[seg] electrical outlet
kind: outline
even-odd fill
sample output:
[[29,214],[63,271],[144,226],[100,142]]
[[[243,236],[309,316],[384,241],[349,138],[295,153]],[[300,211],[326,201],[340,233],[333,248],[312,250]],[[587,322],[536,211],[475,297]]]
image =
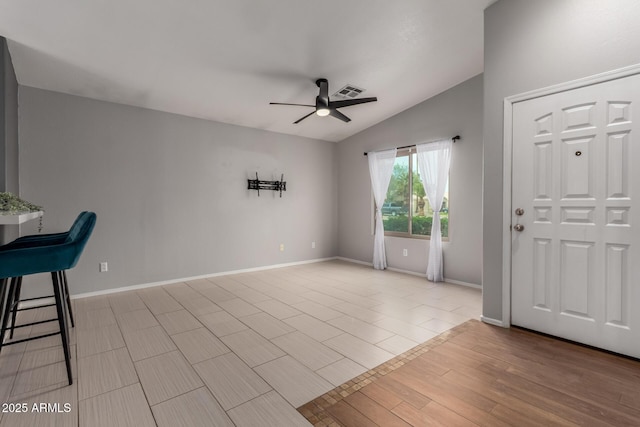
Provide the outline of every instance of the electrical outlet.
[[316,243],[317,242],[313,241],[311,243],[311,248],[314,249],[315,249],[316,245]]
[[99,267],[99,272],[108,272],[108,263],[106,262],[100,262]]
[[280,252],[284,252],[285,248],[284,247],[284,243],[281,243],[279,247]]
[[403,249],[403,256],[406,256],[404,257],[408,256],[408,251],[407,249]]

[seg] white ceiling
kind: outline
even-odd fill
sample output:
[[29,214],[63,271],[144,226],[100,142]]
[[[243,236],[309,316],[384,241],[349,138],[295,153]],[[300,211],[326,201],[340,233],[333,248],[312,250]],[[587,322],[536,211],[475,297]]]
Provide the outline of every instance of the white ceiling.
[[[267,130],[331,141],[339,141],[441,92],[483,71],[483,10],[496,0],[271,0],[93,0],[19,1],[0,1],[0,35],[7,37],[19,84],[23,85]],[[320,77],[328,78],[330,95],[348,83],[367,89],[363,96],[378,96],[378,102],[340,109],[353,120],[347,124],[331,117],[312,116],[295,126],[293,122],[312,110],[304,107],[270,106],[269,101],[314,104],[318,89],[313,82]]]

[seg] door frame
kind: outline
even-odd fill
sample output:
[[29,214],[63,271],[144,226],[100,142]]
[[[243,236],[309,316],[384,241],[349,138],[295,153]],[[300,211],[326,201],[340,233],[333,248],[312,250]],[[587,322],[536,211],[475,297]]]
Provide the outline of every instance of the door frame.
[[630,76],[640,74],[640,63],[630,66],[542,88],[504,98],[503,106],[504,110],[503,117],[504,122],[503,137],[503,228],[502,261],[503,268],[502,281],[502,321],[482,317],[484,321],[503,327],[511,327],[512,252],[511,242],[512,194],[513,125],[513,104],[541,97]]

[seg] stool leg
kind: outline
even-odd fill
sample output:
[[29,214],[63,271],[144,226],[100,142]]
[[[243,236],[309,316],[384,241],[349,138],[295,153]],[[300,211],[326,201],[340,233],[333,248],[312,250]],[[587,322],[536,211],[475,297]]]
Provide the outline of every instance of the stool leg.
[[72,327],[75,327],[74,319],[73,315],[72,308],[68,286],[67,276],[66,275],[66,270],[65,272],[64,270],[60,272],[61,278],[62,284],[63,282],[64,291],[66,298],[67,307]]
[[[4,300],[7,295],[7,289],[9,286],[8,282],[8,278],[2,278],[0,281],[0,318],[4,318],[5,310],[9,310],[10,299],[6,298],[6,301]],[[0,336],[0,352],[4,341],[4,332]]]
[[22,277],[17,278],[17,284],[12,304],[12,320],[11,325],[10,338],[13,338],[14,334],[14,330],[16,322],[16,318],[19,304],[20,300]]
[[[4,343],[7,327],[9,316],[11,312],[11,306],[14,296],[16,285],[17,278],[13,277],[11,280],[7,296],[6,297],[6,303],[4,303],[4,307],[1,326],[0,331],[0,351]],[[6,286],[3,286],[2,299],[5,300],[5,291]],[[3,283],[6,285],[6,282]]]
[[51,272],[54,291],[54,295],[56,303],[56,307],[58,318],[63,349],[64,353],[69,385],[73,383],[70,359],[70,352],[68,340],[68,335],[66,320],[66,315],[64,307],[65,301],[64,303],[62,288],[58,278],[58,272]]

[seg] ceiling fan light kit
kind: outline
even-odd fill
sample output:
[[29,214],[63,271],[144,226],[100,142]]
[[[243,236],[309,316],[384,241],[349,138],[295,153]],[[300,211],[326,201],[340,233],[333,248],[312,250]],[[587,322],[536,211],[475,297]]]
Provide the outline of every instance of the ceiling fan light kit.
[[320,117],[324,117],[329,115],[346,123],[350,122],[351,119],[337,110],[339,108],[377,101],[376,97],[349,99],[334,101],[330,101],[328,93],[328,83],[327,79],[322,78],[315,81],[319,89],[319,94],[316,98],[315,105],[305,104],[281,103],[271,102],[270,105],[282,105],[311,107],[316,109],[312,112],[295,121],[294,124],[298,124],[303,120],[315,113]]

